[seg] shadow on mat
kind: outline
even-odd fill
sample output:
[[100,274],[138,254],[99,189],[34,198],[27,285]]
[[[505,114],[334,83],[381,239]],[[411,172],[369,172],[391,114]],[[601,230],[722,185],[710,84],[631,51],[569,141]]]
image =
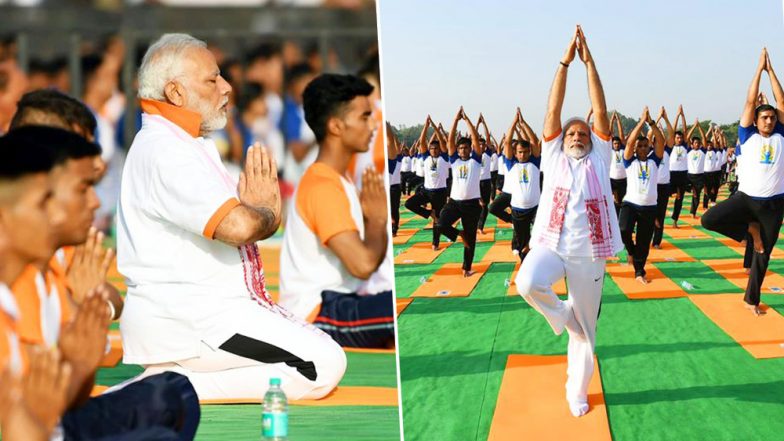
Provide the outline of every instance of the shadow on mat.
[[674,389],[661,389],[622,393],[605,393],[605,399],[608,405],[635,404],[647,404],[659,402],[667,402],[715,398],[730,398],[740,401],[760,403],[781,404],[781,397],[779,392],[784,388],[784,380],[770,382],[704,386],[697,386]]

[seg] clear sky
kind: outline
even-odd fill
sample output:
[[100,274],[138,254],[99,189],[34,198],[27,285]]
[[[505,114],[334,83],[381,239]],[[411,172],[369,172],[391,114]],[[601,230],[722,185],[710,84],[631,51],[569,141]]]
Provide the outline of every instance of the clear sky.
[[[762,47],[767,45],[776,74],[784,81],[784,24],[781,0],[684,0],[626,1],[531,0],[517,1],[419,0],[380,0],[380,40],[385,118],[395,125],[415,125],[423,122],[428,112],[448,129],[460,104],[474,121],[482,110],[496,139],[507,128],[518,105],[534,130],[541,133],[549,89],[559,62],[578,23],[582,25],[604,87],[608,108],[638,119],[645,105],[650,106],[655,117],[663,104],[672,118],[682,103],[689,125],[697,117],[723,124],[738,120]],[[586,115],[589,105],[585,69],[577,56],[569,71],[563,118]],[[763,91],[772,99],[766,74],[762,76]]]

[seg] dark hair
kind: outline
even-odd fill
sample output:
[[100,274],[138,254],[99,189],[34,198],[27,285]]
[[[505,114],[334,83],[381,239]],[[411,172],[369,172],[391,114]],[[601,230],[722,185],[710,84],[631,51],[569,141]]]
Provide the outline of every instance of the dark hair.
[[755,113],[754,117],[755,121],[756,121],[760,113],[764,111],[772,111],[776,112],[776,108],[769,104],[764,104],[757,106],[755,109]]
[[372,77],[380,82],[379,54],[377,50],[374,50],[368,55],[359,71],[358,70],[358,75],[363,77],[368,76]]
[[458,139],[456,144],[457,146],[466,145],[466,144],[470,146],[469,147],[472,145],[472,141],[471,138],[463,136]]
[[620,137],[618,136],[613,136],[612,139],[612,141],[618,141],[620,143],[622,142]]
[[373,86],[363,79],[352,75],[322,74],[310,82],[306,87],[303,94],[303,103],[305,119],[309,126],[313,131],[319,143],[326,137],[327,129],[327,121],[332,117],[339,115],[350,101],[359,96],[369,96],[373,90]]
[[429,146],[435,146],[433,145],[440,147],[440,141],[438,139],[434,139],[430,141]]
[[694,141],[701,141],[701,138],[697,136],[693,136],[691,139],[692,143]]
[[40,112],[54,116],[62,121],[64,126],[71,131],[74,126],[82,128],[85,132],[94,135],[97,126],[95,117],[86,105],[72,97],[52,89],[42,89],[24,94],[17,105],[17,110],[10,124],[11,129],[31,124],[30,118],[36,112]]
[[71,131],[55,127],[39,125],[28,125],[11,130],[6,136],[10,138],[14,146],[45,146],[52,149],[55,165],[64,163],[68,160],[96,156],[101,154],[101,150],[100,146]]
[[237,97],[237,106],[240,111],[245,111],[254,100],[265,97],[265,90],[261,84],[254,82],[249,82],[244,85]]
[[87,85],[92,79],[104,61],[103,56],[98,54],[89,54],[82,57],[80,61],[81,65],[82,79],[82,91],[83,93],[87,90]]
[[0,154],[4,158],[0,163],[0,178],[7,179],[16,179],[29,174],[47,172],[55,165],[61,164],[70,159],[78,159],[86,157],[99,155],[101,151],[99,146],[72,132],[57,128],[45,126],[26,126],[9,131],[5,136],[0,137]]
[[19,135],[18,131],[11,131],[4,136],[0,137],[0,154],[4,158],[0,163],[0,180],[14,180],[30,174],[48,172],[55,165],[55,150],[50,146],[43,143],[29,143],[24,137]]
[[684,136],[683,132],[679,130],[674,132],[675,135],[680,135],[682,137]]
[[636,141],[648,141],[648,138],[646,136],[642,135],[638,135],[636,139]]
[[516,147],[531,148],[531,145],[529,141],[523,139],[518,141]]
[[281,55],[282,53],[280,45],[268,42],[266,43],[262,43],[246,53],[245,58],[248,64],[251,64],[257,60],[261,60],[266,61],[270,59]]
[[312,67],[307,63],[299,63],[290,68],[286,73],[286,83],[287,87],[297,80],[308,75],[312,75],[314,73]]

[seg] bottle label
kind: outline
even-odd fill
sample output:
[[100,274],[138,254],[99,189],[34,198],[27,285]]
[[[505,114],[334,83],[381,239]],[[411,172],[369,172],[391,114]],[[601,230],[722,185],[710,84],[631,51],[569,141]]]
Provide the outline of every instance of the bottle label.
[[288,417],[287,413],[277,412],[264,412],[262,415],[262,436],[271,438],[278,437],[284,437],[288,436]]

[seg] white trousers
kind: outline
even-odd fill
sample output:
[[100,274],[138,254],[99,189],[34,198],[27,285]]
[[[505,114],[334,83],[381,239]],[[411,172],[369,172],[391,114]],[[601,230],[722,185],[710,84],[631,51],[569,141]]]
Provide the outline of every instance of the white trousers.
[[[586,401],[588,386],[594,370],[594,354],[596,327],[601,299],[606,261],[580,257],[566,257],[546,248],[538,247],[531,250],[522,264],[515,280],[518,292],[534,309],[544,316],[556,335],[560,335],[566,327],[569,334],[566,396],[569,401]],[[568,300],[562,302],[552,289],[552,285],[565,276],[567,278],[568,290]]]
[[[224,400],[261,399],[269,386],[269,379],[274,377],[281,378],[281,386],[289,399],[316,399],[324,396],[334,389],[345,373],[347,361],[344,351],[331,337],[308,323],[270,311],[252,303],[249,307],[235,311],[231,321],[224,324],[234,334],[242,335],[242,349],[259,358],[269,355],[271,347],[286,351],[299,360],[290,364],[283,362],[263,362],[210,346],[206,341],[201,341],[200,356],[175,362],[147,365],[144,373],[110,390],[115,390],[140,379],[166,371],[172,371],[187,376],[193,385],[200,400]],[[315,369],[315,379],[311,371],[302,369],[303,363]]]

